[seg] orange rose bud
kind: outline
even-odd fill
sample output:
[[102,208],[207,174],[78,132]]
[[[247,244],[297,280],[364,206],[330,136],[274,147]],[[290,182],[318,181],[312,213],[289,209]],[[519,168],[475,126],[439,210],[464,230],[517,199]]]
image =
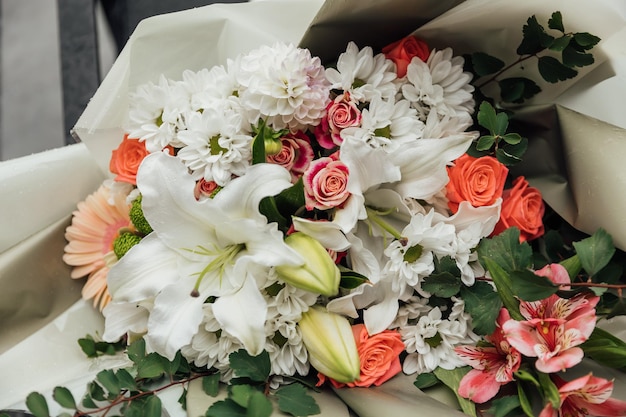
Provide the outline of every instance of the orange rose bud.
[[511,189],[503,191],[503,200],[500,219],[494,230],[493,235],[496,235],[511,227],[517,227],[520,231],[520,242],[529,241],[538,238],[544,234],[543,216],[545,212],[545,207],[540,190],[530,186],[523,176],[516,178]]
[[112,151],[112,156],[110,162],[109,168],[112,173],[116,174],[115,181],[130,183],[136,186],[136,175],[139,167],[144,158],[148,155],[144,142],[131,138],[125,135],[123,140],[117,149]]
[[385,54],[386,58],[392,60],[396,65],[398,78],[406,76],[407,68],[413,58],[416,57],[425,62],[426,62],[430,54],[430,50],[427,44],[423,41],[412,36],[408,36],[382,48],[382,53]]
[[508,172],[508,168],[494,157],[488,156],[477,158],[465,154],[457,159],[454,166],[448,168],[449,181],[446,187],[446,195],[448,199],[448,207],[454,213],[458,212],[458,207],[461,202],[467,201],[474,207],[488,206],[494,204],[498,198],[502,196],[505,183]]

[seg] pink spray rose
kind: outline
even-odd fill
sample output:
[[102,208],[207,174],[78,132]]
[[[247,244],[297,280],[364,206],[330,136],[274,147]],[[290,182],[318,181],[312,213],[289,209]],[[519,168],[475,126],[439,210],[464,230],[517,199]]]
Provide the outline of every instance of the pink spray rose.
[[296,182],[308,167],[314,156],[314,153],[307,135],[300,131],[295,133],[289,133],[281,138],[282,148],[278,154],[267,156],[267,162],[281,165],[291,173],[293,182]]
[[357,108],[357,103],[351,100],[350,94],[347,92],[338,96],[328,104],[326,117],[323,118],[321,122],[316,128],[314,133],[318,142],[323,148],[328,149],[341,145],[342,141],[340,134],[342,130],[348,127],[359,126],[361,122],[361,111]]
[[322,157],[312,162],[303,176],[304,183],[305,205],[307,210],[319,209],[324,210],[340,207],[349,197],[350,193],[347,189],[349,171],[347,166],[337,158],[336,153],[328,157]]

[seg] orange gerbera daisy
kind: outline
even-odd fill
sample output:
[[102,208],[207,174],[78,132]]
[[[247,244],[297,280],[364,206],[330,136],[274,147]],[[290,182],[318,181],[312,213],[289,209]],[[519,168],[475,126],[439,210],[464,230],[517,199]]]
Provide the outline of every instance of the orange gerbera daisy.
[[110,302],[111,298],[107,286],[107,277],[109,269],[118,259],[113,251],[113,243],[119,235],[121,230],[134,230],[129,217],[130,207],[125,198],[133,187],[115,187],[113,191],[105,182],[97,191],[87,197],[85,201],[80,202],[73,214],[72,224],[66,229],[65,237],[69,242],[65,247],[64,262],[74,267],[71,273],[71,278],[77,279],[88,275],[87,281],[82,290],[83,299],[93,299],[93,305],[101,310]]

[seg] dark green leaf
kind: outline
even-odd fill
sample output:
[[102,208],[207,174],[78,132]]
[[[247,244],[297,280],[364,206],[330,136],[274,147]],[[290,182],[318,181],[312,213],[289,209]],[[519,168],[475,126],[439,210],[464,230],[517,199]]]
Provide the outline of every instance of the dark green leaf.
[[550,45],[549,49],[553,50],[554,51],[563,51],[569,44],[572,38],[570,35],[565,35],[561,37],[554,40],[554,42]]
[[543,397],[549,401],[552,405],[555,410],[559,410],[561,403],[560,394],[558,389],[548,374],[542,372],[538,372],[538,379],[543,393]]
[[417,388],[422,390],[439,384],[439,379],[432,373],[423,373],[418,375],[414,383]]
[[204,392],[208,395],[214,397],[218,395],[219,390],[220,374],[216,372],[215,374],[209,375],[202,378],[202,387]]
[[546,277],[539,276],[528,270],[524,270],[520,271],[514,271],[510,273],[512,291],[522,300],[527,301],[536,301],[544,299],[554,294],[558,291],[559,287]]
[[251,395],[249,399],[247,410],[246,417],[270,417],[273,411],[273,407],[270,401],[263,393],[259,391],[254,391]]
[[97,406],[89,393],[86,393],[83,398],[81,402],[82,406],[88,409],[93,409],[97,408]]
[[104,388],[111,394],[115,395],[119,394],[120,390],[121,390],[119,382],[115,375],[113,370],[108,369],[100,371],[97,375],[96,379],[100,384]]
[[226,399],[215,403],[208,409],[205,415],[207,417],[246,417],[246,408],[240,406],[230,399]]
[[582,67],[590,65],[594,63],[594,58],[592,54],[588,53],[583,53],[578,51],[572,47],[568,47],[563,50],[562,54],[562,58],[563,64],[569,67]]
[[444,298],[448,298],[458,293],[462,285],[461,277],[457,277],[448,272],[443,272],[441,273],[434,273],[424,279],[422,285],[422,289],[438,297]]
[[290,215],[305,205],[304,188],[302,177],[293,185],[277,194],[275,197],[276,203],[280,211],[284,215]]
[[244,384],[240,385],[229,385],[229,398],[242,407],[247,408],[251,396],[257,389],[252,387],[251,385]]
[[626,343],[610,333],[598,327],[595,327],[589,339],[580,346],[584,351],[586,355],[598,362],[612,368],[622,368],[626,367]]
[[523,39],[517,49],[517,55],[533,55],[547,48],[552,42],[554,38],[545,32],[545,30],[541,24],[537,20],[536,16],[532,15],[527,21],[526,25],[523,26]]
[[177,401],[181,406],[182,409],[185,410],[187,409],[187,400],[188,390],[185,388],[183,388],[183,391],[181,395],[178,399]]
[[563,64],[553,57],[549,56],[541,56],[538,61],[538,67],[540,74],[545,81],[553,83],[573,78],[579,73],[577,71]]
[[482,52],[476,52],[471,55],[471,60],[474,72],[479,78],[486,75],[493,74],[499,71],[504,67],[505,63],[501,60],[497,58]]
[[562,15],[560,11],[555,11],[551,16],[551,17],[548,21],[548,27],[551,29],[557,30],[561,32],[565,31],[562,21]]
[[471,401],[458,395],[458,390],[462,377],[472,368],[466,367],[456,368],[452,370],[446,370],[439,367],[434,370],[436,377],[454,392],[463,412],[471,416],[476,417],[476,405]]
[[495,261],[489,258],[485,258],[483,261],[489,271],[504,306],[508,310],[511,317],[516,320],[524,320],[523,316],[519,313],[519,302],[516,298],[512,289],[512,283],[509,274]]
[[144,417],[144,409],[143,411],[144,401],[140,398],[139,398],[127,403],[127,408],[123,411],[124,417]]
[[302,417],[321,413],[320,409],[314,398],[308,394],[304,386],[298,383],[285,385],[278,389],[275,394],[278,400],[278,406],[281,411],[297,417],[302,416]]
[[367,277],[352,270],[343,266],[339,265],[341,279],[339,287],[346,289],[352,289],[356,288],[361,285],[370,282]]
[[500,90],[500,94],[503,101],[514,103],[522,103],[524,100],[529,99],[541,92],[541,88],[533,81],[527,78],[521,77],[513,77],[500,80],[498,83]]
[[161,417],[162,411],[162,405],[161,401],[159,397],[155,395],[151,395],[147,397],[143,406],[143,412],[142,417]]
[[259,208],[260,213],[266,217],[269,223],[276,222],[282,230],[288,229],[289,225],[289,220],[282,215],[279,210],[274,197],[272,196],[267,196],[260,201]]
[[532,405],[529,400],[527,395],[523,388],[522,384],[517,384],[517,390],[518,396],[520,403],[520,405],[525,415],[529,417],[534,417],[535,415],[533,411]]
[[472,316],[472,324],[476,333],[482,335],[492,334],[495,330],[497,317],[502,306],[502,302],[499,295],[494,291],[492,286],[485,282],[477,282],[471,287],[461,287],[461,297],[465,303],[465,311]]
[[535,375],[525,370],[521,369],[517,370],[514,374],[515,379],[532,383],[536,388],[540,388],[540,384]]
[[265,163],[266,161],[265,142],[266,128],[266,124],[265,120],[260,120],[257,133],[253,139],[252,148],[252,164]]
[[49,411],[46,399],[43,395],[37,392],[32,392],[27,396],[26,401],[26,405],[29,411],[36,417],[49,417]]
[[520,162],[522,159],[514,155],[507,152],[502,148],[500,148],[496,150],[496,157],[498,161],[505,165],[514,165]]
[[67,388],[58,386],[53,389],[53,397],[56,402],[60,405],[65,408],[72,409],[76,409],[76,403],[72,393]]
[[496,114],[496,125],[493,133],[496,135],[501,136],[505,134],[508,127],[509,120],[507,114],[501,112]]
[[582,267],[589,275],[594,276],[607,265],[615,252],[612,238],[604,229],[598,229],[593,235],[581,241],[573,243],[574,247],[581,262]]
[[145,350],[145,340],[142,338],[135,341],[129,345],[127,349],[127,353],[131,361],[137,364],[140,360],[144,358],[146,353]]
[[97,350],[96,352],[95,342],[92,338],[88,337],[84,338],[78,339],[78,343],[80,346],[82,350],[86,355],[87,357],[92,358],[97,356]]
[[138,389],[137,384],[134,378],[127,370],[122,368],[117,370],[115,374],[117,379],[119,383],[120,388],[125,389],[132,391],[137,391]]
[[519,134],[515,133],[508,133],[501,137],[507,144],[511,145],[515,145],[519,144],[522,140],[522,138]]
[[586,32],[582,32],[578,33],[574,33],[574,41],[579,45],[585,47],[591,47],[595,45],[600,42],[600,38],[596,36]]
[[496,112],[492,105],[486,101],[481,102],[477,116],[478,123],[485,128],[490,131],[491,135],[495,135],[495,131],[497,127],[497,119]]
[[532,250],[528,242],[520,243],[519,238],[519,229],[512,227],[492,238],[482,240],[478,248],[478,256],[481,261],[488,258],[497,263],[500,267],[509,272],[517,270],[523,270],[531,267],[532,255]]
[[496,138],[492,135],[484,135],[479,138],[476,145],[476,149],[480,151],[486,151],[490,149],[494,145],[495,141]]
[[140,378],[146,378],[150,379],[157,378],[165,374],[167,368],[168,360],[153,352],[147,355],[142,359],[141,359],[137,365],[137,376]]
[[488,409],[488,413],[494,417],[506,417],[510,413],[517,409],[521,407],[520,401],[518,396],[508,395],[510,396],[506,396],[494,399],[491,403],[491,407]]
[[269,376],[271,369],[271,365],[269,355],[267,351],[263,351],[260,355],[254,356],[249,355],[244,349],[241,349],[236,352],[231,353],[229,357],[230,362],[230,366],[238,377],[247,377],[254,381],[261,382],[266,381]]
[[87,391],[93,400],[98,401],[104,401],[106,398],[104,390],[100,385],[94,382],[90,382],[88,385]]

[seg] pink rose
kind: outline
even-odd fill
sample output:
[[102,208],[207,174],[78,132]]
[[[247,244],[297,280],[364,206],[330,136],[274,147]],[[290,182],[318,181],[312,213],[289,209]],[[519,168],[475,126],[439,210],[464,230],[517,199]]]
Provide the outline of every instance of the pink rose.
[[345,384],[336,381],[321,374],[318,374],[318,386],[322,384],[327,378],[334,387],[339,388],[346,386],[351,387],[360,387],[379,386],[400,372],[402,368],[400,362],[399,355],[404,351],[405,347],[399,332],[395,330],[386,330],[380,333],[370,336],[367,331],[366,327],[362,324],[352,325],[353,336],[354,334],[360,361],[360,376],[357,381]]
[[314,155],[308,136],[300,131],[294,133],[290,133],[280,139],[282,144],[282,148],[278,154],[267,156],[267,162],[277,164],[282,166],[292,174],[292,181],[296,182],[305,171],[313,159]]
[[305,197],[305,205],[307,210],[311,210],[316,209],[325,210],[341,206],[347,199],[350,195],[347,186],[349,172],[348,167],[334,156],[320,158],[312,162],[303,176]]
[[340,134],[342,130],[348,127],[359,126],[361,122],[361,111],[357,108],[357,103],[351,100],[350,94],[347,92],[338,96],[327,105],[327,114],[316,128],[314,133],[319,144],[326,149],[331,149],[342,144],[342,140]]
[[425,62],[426,62],[430,54],[429,46],[423,41],[412,36],[408,36],[393,43],[383,48],[382,51],[385,54],[386,58],[392,60],[396,65],[398,78],[403,78],[406,74],[408,65],[414,57],[416,57]]
[[203,196],[206,197],[211,197],[212,195],[219,186],[215,181],[207,181],[203,178],[196,182],[194,190],[194,195],[197,201]]

